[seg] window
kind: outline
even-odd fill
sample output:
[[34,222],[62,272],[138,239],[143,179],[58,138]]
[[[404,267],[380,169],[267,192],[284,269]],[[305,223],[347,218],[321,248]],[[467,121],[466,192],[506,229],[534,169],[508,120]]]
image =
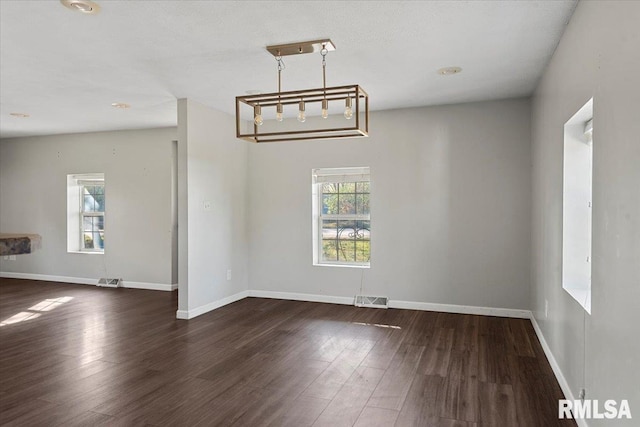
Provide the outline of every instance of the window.
[[593,100],[589,100],[565,125],[564,130],[563,191],[563,234],[562,257],[562,286],[589,314],[591,310],[591,303],[592,199],[593,119]]
[[104,181],[80,181],[80,212],[81,234],[81,249],[88,251],[104,251],[104,214],[105,204]]
[[350,168],[313,169],[313,223],[314,265],[334,265],[368,267],[370,263],[371,235],[370,206],[370,175],[368,167]]
[[67,207],[68,215],[67,228],[68,252],[95,253],[104,253],[105,243],[105,183],[104,174],[81,174],[67,176]]

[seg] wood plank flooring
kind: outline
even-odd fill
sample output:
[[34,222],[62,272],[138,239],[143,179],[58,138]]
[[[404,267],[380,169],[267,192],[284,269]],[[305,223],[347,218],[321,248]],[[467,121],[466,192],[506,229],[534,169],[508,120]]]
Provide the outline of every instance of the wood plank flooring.
[[0,425],[7,426],[328,426],[423,426],[446,427],[575,426],[573,421],[557,419],[557,400],[564,397],[528,320],[391,309],[385,310],[327,304],[248,298],[188,321],[175,319],[177,294],[129,289],[109,289],[87,286],[0,278]]

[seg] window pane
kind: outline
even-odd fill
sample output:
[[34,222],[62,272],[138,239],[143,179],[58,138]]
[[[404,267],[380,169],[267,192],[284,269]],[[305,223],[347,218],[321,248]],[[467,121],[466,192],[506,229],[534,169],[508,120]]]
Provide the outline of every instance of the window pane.
[[338,194],[323,194],[323,204],[322,209],[323,209],[322,214],[338,214]]
[[356,185],[356,189],[358,193],[369,193],[369,182],[357,182]]
[[342,193],[354,193],[355,191],[355,183],[351,182],[346,182],[348,183],[340,183],[339,186],[339,192]]
[[356,221],[346,221],[340,220],[342,221],[338,221],[338,239],[355,239],[355,233]]
[[104,187],[101,185],[87,185],[86,184],[85,189],[87,193],[95,196],[96,195],[104,194]]
[[370,262],[370,241],[356,241],[356,262]]
[[83,231],[92,231],[93,229],[93,224],[92,217],[83,217]]
[[370,221],[357,221],[357,239],[370,240]]
[[95,211],[102,212],[104,211],[104,195],[96,195],[95,197],[94,195],[95,207]]
[[323,240],[322,243],[323,250],[322,259],[324,261],[337,261],[337,244],[335,240]]
[[88,194],[84,194],[83,210],[86,212],[90,212],[94,211],[94,197]]
[[356,213],[359,214],[368,214],[370,213],[369,206],[369,194],[357,194],[356,197]]
[[104,233],[102,232],[94,232],[93,234],[94,244],[95,248],[104,249]]
[[338,193],[338,184],[336,183],[326,183],[322,184],[322,193]]
[[103,212],[105,207],[104,188],[103,186],[96,186],[88,185],[83,187],[83,210],[86,212]]
[[355,194],[340,194],[339,199],[339,214],[355,214]]
[[351,262],[355,261],[355,241],[346,240],[346,241],[342,240],[337,244],[339,244],[338,261],[344,261]]
[[94,247],[94,242],[93,237],[91,232],[83,233],[84,249],[93,249]]
[[337,221],[333,220],[323,220],[322,223],[322,239],[336,239],[337,237]]

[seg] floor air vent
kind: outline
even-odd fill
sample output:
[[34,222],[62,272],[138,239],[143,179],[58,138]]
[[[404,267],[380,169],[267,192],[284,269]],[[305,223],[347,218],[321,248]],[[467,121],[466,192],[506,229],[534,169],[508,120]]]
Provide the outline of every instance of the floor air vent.
[[355,306],[359,307],[382,308],[388,308],[388,297],[372,296],[356,295],[355,300]]
[[122,279],[112,278],[100,278],[98,282],[97,286],[101,287],[105,287],[116,288],[120,286]]

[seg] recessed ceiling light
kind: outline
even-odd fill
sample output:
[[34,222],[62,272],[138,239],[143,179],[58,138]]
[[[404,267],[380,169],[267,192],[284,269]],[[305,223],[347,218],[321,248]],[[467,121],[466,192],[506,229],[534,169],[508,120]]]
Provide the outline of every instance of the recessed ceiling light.
[[19,118],[26,118],[30,117],[30,115],[26,113],[21,113],[13,112],[9,114],[11,115],[11,116]]
[[100,6],[92,1],[88,0],[60,0],[61,3],[66,7],[72,10],[86,14],[97,14],[100,10]]
[[438,70],[437,71],[438,74],[445,76],[457,74],[461,72],[463,68],[457,67],[445,67]]
[[130,108],[130,105],[125,103],[112,103],[111,106],[115,108],[122,109],[126,109]]

